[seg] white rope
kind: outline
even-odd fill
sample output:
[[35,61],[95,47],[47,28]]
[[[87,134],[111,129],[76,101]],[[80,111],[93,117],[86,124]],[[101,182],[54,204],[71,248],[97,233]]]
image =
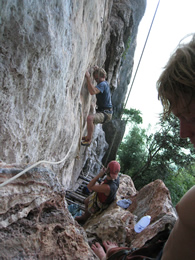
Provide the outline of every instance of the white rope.
[[64,161],[65,161],[69,154],[73,145],[76,134],[76,130],[74,136],[72,143],[68,152],[64,158],[60,161],[56,162],[44,161],[46,160],[39,161],[34,164],[31,166],[27,168],[13,177],[6,181],[0,184],[0,187],[2,187],[6,185],[14,180],[18,178],[25,173],[31,169],[37,166],[38,165],[43,163],[50,164],[54,165],[62,163]]
[[159,0],[157,4],[155,12],[150,26],[147,37],[146,38],[144,46],[142,50],[142,51],[137,67],[134,75],[133,80],[130,87],[126,100],[124,105],[124,109],[127,105],[127,104],[132,88],[137,74],[142,58],[147,42],[150,34],[150,32],[152,28],[153,22],[154,24],[154,20],[156,16],[156,15],[160,2],[160,0]]

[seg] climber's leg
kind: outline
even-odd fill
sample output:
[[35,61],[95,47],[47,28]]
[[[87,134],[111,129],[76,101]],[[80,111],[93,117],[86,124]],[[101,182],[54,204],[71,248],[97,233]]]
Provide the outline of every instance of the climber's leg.
[[88,211],[85,211],[83,215],[81,216],[76,216],[75,219],[79,224],[84,224],[91,215]]
[[87,120],[87,132],[88,130],[87,138],[90,142],[91,141],[94,130],[94,121],[93,123],[94,117],[96,115],[88,115]]
[[91,215],[88,210],[89,197],[87,198],[86,198],[84,202],[85,206],[85,211],[83,215],[81,216],[76,216],[75,219],[78,223],[83,224],[84,224]]
[[88,114],[87,121],[87,136],[83,137],[82,140],[81,144],[85,146],[89,146],[91,143],[92,137],[94,130],[94,122],[93,124],[94,116],[96,115],[91,114],[89,116]]
[[99,113],[99,112],[95,114],[92,114],[88,115],[87,120],[87,136],[83,137],[82,140],[81,144],[85,146],[89,146],[91,143],[92,138],[94,130],[95,124],[99,124],[97,123],[103,124],[105,119],[105,117],[104,113]]

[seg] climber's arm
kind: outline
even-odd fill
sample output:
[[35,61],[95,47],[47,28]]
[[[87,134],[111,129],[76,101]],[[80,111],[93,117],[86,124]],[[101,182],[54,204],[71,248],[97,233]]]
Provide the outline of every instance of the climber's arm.
[[96,183],[98,179],[103,177],[107,169],[106,168],[102,168],[98,175],[91,180],[87,186],[88,189],[96,192],[101,192],[109,195],[110,191],[110,186],[106,184],[99,185],[99,184],[97,185]]
[[89,72],[87,71],[85,75],[85,76],[87,80],[87,84],[88,90],[91,95],[95,95],[101,92],[100,91],[100,90],[94,86],[91,82],[91,80]]

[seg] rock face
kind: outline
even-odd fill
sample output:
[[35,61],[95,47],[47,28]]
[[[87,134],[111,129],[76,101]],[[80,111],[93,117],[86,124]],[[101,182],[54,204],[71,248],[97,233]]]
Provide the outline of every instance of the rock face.
[[[76,1],[66,0],[38,1],[7,0],[0,2],[0,127],[0,144],[3,149],[0,150],[0,183],[13,176],[24,168],[41,160],[42,164],[26,173],[11,183],[0,188],[1,199],[0,204],[0,257],[11,259],[96,259],[89,246],[85,231],[74,222],[66,207],[65,190],[73,187],[81,171],[86,173],[91,172],[97,173],[101,166],[97,161],[106,156],[105,162],[116,156],[116,151],[122,137],[125,126],[120,117],[132,69],[134,52],[136,44],[136,36],[139,23],[144,13],[146,0],[114,0],[102,1],[96,0],[90,1],[82,0]],[[81,138],[86,132],[86,118],[89,112],[93,112],[95,105],[95,97],[91,97],[88,92],[84,75],[87,69],[91,70],[92,65],[104,66],[108,73],[108,80],[111,86],[114,109],[113,124],[105,125],[103,130],[101,125],[96,126],[91,147],[86,149],[80,145]],[[123,215],[123,221],[127,223],[133,217],[131,213],[127,216],[120,210]],[[113,146],[113,140],[112,135],[117,137]],[[127,240],[125,234],[123,241]],[[120,214],[116,213],[118,219]],[[115,131],[111,132],[114,127]]]
[[[112,85],[115,90],[113,91],[112,100],[114,107],[114,113],[113,120],[107,124],[104,124],[103,129],[106,135],[106,141],[109,145],[109,149],[107,150],[103,160],[105,164],[110,161],[116,158],[116,154],[121,141],[125,131],[126,124],[121,118],[123,111],[123,106],[125,102],[125,98],[127,93],[127,87],[129,84],[132,72],[134,61],[134,53],[136,45],[137,30],[139,23],[139,21],[143,15],[145,8],[145,3],[141,0],[137,0],[133,1],[114,1],[115,3],[112,8],[111,25],[111,47],[108,42],[107,49],[107,58],[105,63],[107,71],[110,71],[111,76],[113,72]],[[110,53],[110,49],[114,50],[113,43],[118,52],[121,51],[122,55],[120,59],[117,56],[115,50]],[[124,49],[122,52],[122,46]]]
[[[116,200],[108,208],[100,214],[89,219],[86,223],[83,228],[74,220],[68,211],[65,196],[65,190],[54,173],[46,168],[42,167],[38,167],[29,171],[24,175],[5,186],[1,187],[0,200],[0,258],[5,259],[74,259],[72,260],[87,259],[92,260],[97,258],[90,248],[91,243],[98,241],[109,240],[117,243],[121,246],[126,246],[134,248],[139,248],[161,231],[172,228],[177,218],[174,210],[172,206],[169,191],[161,180],[157,180],[144,187],[138,192],[129,176],[125,175],[120,175],[120,185],[117,194]],[[10,165],[0,163],[0,183],[10,178],[22,170],[22,166],[14,164]],[[151,224],[139,234],[134,233],[134,225],[143,215],[151,215]],[[124,209],[115,203],[123,198],[132,200],[132,204],[126,209]]]
[[1,137],[0,144],[4,148],[0,153],[1,160],[10,163],[32,163],[44,159],[50,161],[59,161],[69,153],[68,157],[65,162],[54,169],[63,185],[68,187],[71,181],[76,157],[79,153],[79,142],[84,130],[86,117],[90,109],[91,99],[87,91],[84,77],[86,69],[93,63],[97,63],[97,59],[94,59],[94,55],[99,55],[96,49],[100,50],[99,42],[102,37],[102,20],[105,9],[106,25],[109,18],[109,11],[112,6],[112,1],[107,1],[106,5],[97,1],[90,2],[86,1],[53,1],[49,4],[43,1],[13,1],[1,1],[0,5],[1,15],[1,91],[0,99],[1,109],[1,126],[0,133]]
[[[86,133],[86,118],[89,112],[94,110],[95,102],[95,97],[91,97],[88,92],[85,79],[85,71],[94,65],[103,66],[107,71],[113,95],[113,104],[115,109],[121,111],[131,73],[133,60],[133,55],[136,44],[136,36],[139,23],[144,13],[145,7],[145,0],[101,1],[97,0],[91,1],[74,1],[54,0],[49,3],[42,1],[29,1],[9,0],[0,2],[1,21],[0,34],[1,45],[0,50],[0,133],[0,145],[5,148],[0,150],[0,160],[7,163],[32,164],[40,160],[56,162],[61,160],[67,156],[66,160],[56,166],[51,166],[64,186],[68,188],[79,175],[86,163],[89,157],[93,157],[93,153],[88,153],[86,149],[80,146],[81,137]],[[93,139],[93,151],[99,156],[100,162],[107,148],[104,135],[110,136],[109,129],[103,131],[101,126],[97,126],[96,133]],[[121,132],[120,138],[115,139],[120,141],[125,127],[122,122],[115,131]],[[89,163],[88,170],[99,170],[99,166]],[[123,78],[119,77],[123,71]],[[113,156],[116,154],[117,145]]]
[[[84,259],[97,259],[88,244],[86,234],[83,229],[76,223],[69,213],[66,205],[65,196],[65,191],[55,174],[45,168],[36,168],[26,173],[22,178],[17,179],[11,183],[1,188],[0,202],[0,259],[73,259],[77,260]],[[10,165],[0,164],[0,182],[11,177],[22,170],[20,165]]]

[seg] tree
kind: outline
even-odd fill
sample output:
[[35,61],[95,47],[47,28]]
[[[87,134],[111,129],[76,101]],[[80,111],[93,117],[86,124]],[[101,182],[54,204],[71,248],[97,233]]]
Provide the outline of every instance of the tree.
[[193,164],[190,171],[186,170],[187,169],[182,169],[177,172],[173,172],[173,173],[168,175],[166,179],[164,180],[165,184],[169,190],[170,191],[173,204],[176,205],[180,199],[195,183],[195,164]]
[[118,156],[121,166],[121,171],[131,176],[137,171],[138,167],[138,165],[141,166],[145,163],[146,158],[145,145],[145,141],[146,137],[145,130],[140,128],[137,126],[133,126],[129,133],[121,144],[118,151]]
[[128,121],[126,122],[133,124],[131,123],[141,124],[143,121],[141,114],[141,112],[139,110],[131,108],[130,110],[128,109],[124,109],[123,111],[123,115],[122,119]]
[[[147,137],[146,141],[147,157],[145,164],[141,167],[134,173],[132,177],[134,181],[139,178],[141,183],[142,176],[147,174],[150,181],[151,181],[158,177],[164,180],[169,173],[177,169],[185,167],[187,168],[194,159],[193,154],[189,151],[192,146],[187,139],[181,139],[179,135],[179,123],[176,117],[171,116],[165,121],[161,118],[160,124],[161,126],[161,130]],[[188,153],[185,152],[188,151]]]
[[[143,120],[142,121],[141,113],[139,110],[133,109],[127,110],[129,109],[124,109],[123,112],[123,117],[122,119],[127,121],[127,123],[131,125],[131,129],[128,135],[124,138],[124,142],[122,142],[119,148],[117,156],[119,158],[121,166],[121,170],[125,172],[129,175],[130,175],[136,170],[137,166],[138,165],[142,162],[141,158],[145,157],[144,152],[144,145],[145,147],[144,141],[146,137],[145,132],[146,131],[138,127],[138,124],[141,124]],[[129,151],[131,154],[131,156],[129,156]]]
[[191,145],[189,141],[185,139],[181,139],[179,136],[179,122],[174,116],[170,116],[169,118],[164,121],[161,116],[160,123],[161,129],[154,134],[147,135],[146,131],[139,128],[134,124],[129,133],[122,143],[119,149],[118,154],[119,160],[121,164],[122,171],[127,174],[131,176],[137,189],[141,188],[148,183],[158,178],[164,181],[168,180],[169,177],[177,172],[184,170],[190,171],[194,160],[194,153]]

